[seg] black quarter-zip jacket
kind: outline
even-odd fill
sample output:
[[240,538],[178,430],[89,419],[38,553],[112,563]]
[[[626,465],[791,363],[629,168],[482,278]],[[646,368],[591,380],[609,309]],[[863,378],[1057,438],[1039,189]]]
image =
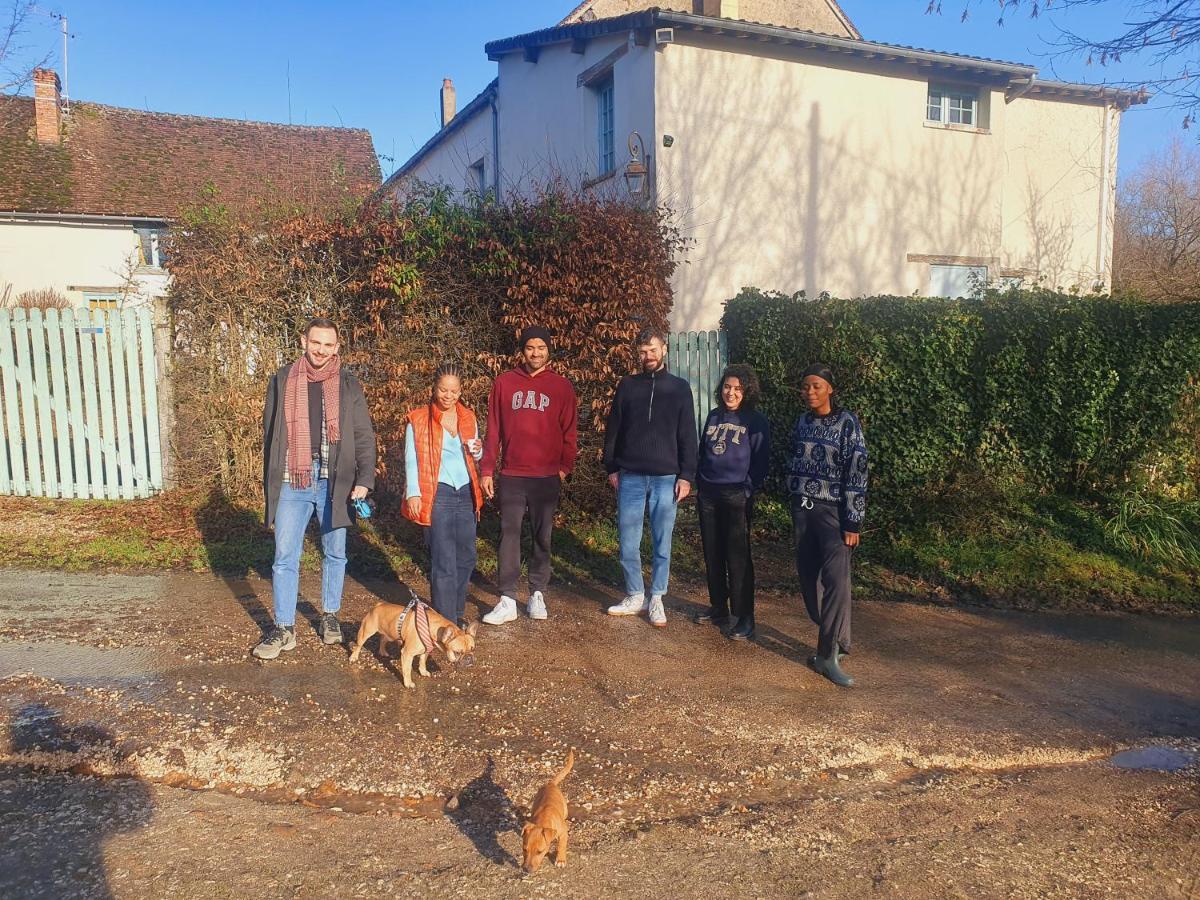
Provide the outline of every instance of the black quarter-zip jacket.
[[698,437],[691,389],[687,381],[668,372],[664,365],[654,372],[626,376],[619,384],[607,422],[603,462],[609,474],[622,470],[645,475],[675,475],[694,484],[697,463]]

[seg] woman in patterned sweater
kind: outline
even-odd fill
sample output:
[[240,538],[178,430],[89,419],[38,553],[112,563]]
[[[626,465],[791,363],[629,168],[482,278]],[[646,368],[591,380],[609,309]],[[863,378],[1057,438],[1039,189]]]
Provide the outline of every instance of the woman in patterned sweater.
[[868,471],[867,448],[860,423],[854,413],[841,408],[834,400],[834,377],[829,367],[814,364],[803,372],[801,392],[808,409],[797,421],[793,433],[793,453],[788,472],[798,576],[807,611],[819,628],[817,655],[808,660],[810,667],[840,686],[850,687],[854,680],[839,667],[839,655],[851,652],[851,549],[858,545],[865,512]]

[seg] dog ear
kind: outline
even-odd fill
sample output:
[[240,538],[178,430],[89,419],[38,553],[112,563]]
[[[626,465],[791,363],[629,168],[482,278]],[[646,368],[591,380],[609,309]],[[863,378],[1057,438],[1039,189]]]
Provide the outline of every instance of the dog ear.
[[479,621],[473,621],[467,626],[466,633],[472,637],[476,637],[478,630]]
[[453,626],[443,626],[437,629],[435,636],[435,641],[444,648],[446,644],[453,636]]
[[522,830],[522,835],[526,836],[539,827],[534,823],[530,822],[525,824]]

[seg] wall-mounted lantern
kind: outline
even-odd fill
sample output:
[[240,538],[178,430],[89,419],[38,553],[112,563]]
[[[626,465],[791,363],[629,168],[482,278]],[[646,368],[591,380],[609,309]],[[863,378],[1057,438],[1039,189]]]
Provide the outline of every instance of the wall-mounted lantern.
[[629,135],[628,144],[630,160],[625,169],[624,175],[630,194],[636,197],[643,197],[648,177],[648,170],[644,161],[646,157],[644,143],[639,133],[635,131]]

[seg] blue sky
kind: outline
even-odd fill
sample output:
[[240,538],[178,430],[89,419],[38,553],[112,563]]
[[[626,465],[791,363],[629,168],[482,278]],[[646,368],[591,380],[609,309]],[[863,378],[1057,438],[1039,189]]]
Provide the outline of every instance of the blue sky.
[[[222,0],[174,4],[141,0],[43,0],[41,9],[67,14],[71,31],[69,89],[75,99],[168,112],[286,122],[293,123],[360,127],[370,130],[386,176],[436,130],[441,78],[453,78],[461,107],[495,76],[495,67],[482,52],[485,41],[551,26],[572,8],[575,0],[525,0],[515,3],[451,0],[245,2]],[[1043,77],[1088,81],[1146,77],[1147,70],[1126,62],[1128,70],[1085,66],[1081,60],[1051,59],[1046,41],[1055,35],[1053,14],[1031,21],[1025,12],[1012,13],[1003,28],[996,25],[995,0],[976,0],[968,22],[959,22],[964,0],[944,0],[945,15],[925,16],[926,0],[840,0],[867,39],[1032,63],[1041,67]],[[1180,133],[1181,112],[1155,108],[1137,107],[1123,121],[1120,166],[1122,175]],[[1114,0],[1093,11],[1061,20],[1099,34],[1111,33],[1127,15],[1129,2]],[[36,19],[26,41],[31,49],[52,53],[61,75],[58,23],[45,16]]]

